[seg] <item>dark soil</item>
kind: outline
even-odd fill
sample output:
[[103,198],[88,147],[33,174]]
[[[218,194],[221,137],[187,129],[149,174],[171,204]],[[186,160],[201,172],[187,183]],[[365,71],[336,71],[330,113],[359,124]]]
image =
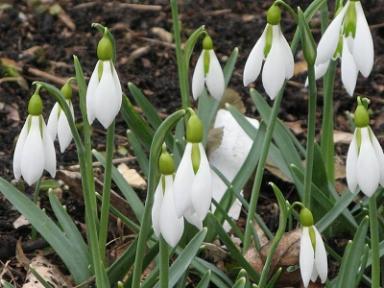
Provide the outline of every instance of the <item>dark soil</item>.
[[[175,53],[171,43],[165,41],[151,28],[160,27],[168,31],[172,30],[170,8],[166,0],[143,1],[148,4],[157,5],[155,11],[142,11],[126,6],[123,1],[96,1],[88,2],[72,0],[64,1],[41,1],[48,4],[31,5],[40,1],[15,1],[1,1],[0,8],[0,57],[2,61],[14,61],[27,85],[22,88],[18,83],[0,80],[0,175],[9,181],[13,180],[12,165],[12,157],[16,138],[19,133],[26,115],[26,107],[28,99],[33,92],[32,81],[41,80],[58,85],[58,83],[35,73],[34,68],[57,77],[59,81],[73,75],[72,55],[77,55],[82,63],[85,74],[90,77],[96,61],[96,46],[100,35],[90,26],[93,21],[109,26],[117,41],[118,59],[116,67],[126,93],[125,83],[132,82],[142,89],[151,102],[164,114],[171,112],[180,106]],[[257,117],[255,108],[248,94],[248,89],[242,86],[242,71],[249,52],[265,26],[265,13],[270,1],[215,1],[180,1],[181,20],[183,24],[183,39],[204,23],[214,41],[215,51],[223,64],[235,46],[240,50],[238,62],[229,86],[239,92],[246,105],[248,115]],[[374,128],[379,135],[383,132],[384,119],[381,115],[384,110],[383,102],[384,80],[384,25],[382,16],[384,11],[383,1],[365,1],[364,6],[368,20],[372,28],[376,53],[374,70],[368,79],[359,76],[356,93],[370,97],[375,119]],[[29,240],[30,231],[29,227],[14,229],[12,224],[19,214],[0,196],[0,260],[4,263],[11,259],[11,270],[17,283],[23,283],[25,274],[21,269],[16,268],[17,262],[14,257],[16,241],[21,238],[24,243]],[[299,128],[298,136],[303,140],[306,125],[307,101],[306,90],[303,86],[306,75],[304,71],[297,75],[289,82],[282,104],[281,118]],[[355,100],[347,95],[337,74],[335,96],[336,130],[349,131],[348,119],[345,112],[354,109]],[[64,191],[62,200],[70,212],[78,221],[82,222],[82,205],[74,195]],[[274,201],[269,192],[263,194],[259,208],[267,223],[274,229],[276,225],[277,216],[267,213]],[[76,163],[75,151],[73,143],[66,153],[58,156],[58,163],[62,168]],[[295,28],[295,24],[289,15],[284,15],[283,28],[286,38],[291,41]],[[105,135],[98,125],[94,132],[95,145],[98,150],[104,150]],[[116,143],[121,146],[126,145],[125,131],[127,127],[119,117],[117,124],[117,130],[120,136]],[[291,194],[293,188],[267,172],[262,191],[270,191],[265,184],[271,180],[279,183]],[[53,15],[46,9],[58,3],[64,10],[67,18]],[[45,105],[44,114],[47,118],[54,101],[43,93]],[[315,17],[313,24],[316,39],[320,37],[320,19]],[[293,7],[300,5],[305,8],[310,1],[289,1]],[[345,157],[346,145],[336,147],[340,157]],[[0,78],[10,76],[4,67],[0,64]],[[318,114],[319,120],[321,115],[322,89],[320,84],[319,89],[320,98]],[[255,87],[263,92],[261,81],[257,80]],[[296,57],[296,63],[303,60],[299,52]],[[198,53],[194,53],[192,64],[195,63]],[[71,30],[71,20],[76,25],[75,29]],[[33,192],[27,187],[26,192],[30,196]],[[44,200],[44,195],[42,203],[43,207],[48,206]],[[75,95],[75,108],[78,112],[77,102]]]

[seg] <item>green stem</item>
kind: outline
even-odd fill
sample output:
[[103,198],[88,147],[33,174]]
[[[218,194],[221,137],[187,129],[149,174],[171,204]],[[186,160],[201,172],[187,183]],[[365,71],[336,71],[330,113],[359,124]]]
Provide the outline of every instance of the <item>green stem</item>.
[[248,249],[250,245],[252,234],[252,227],[253,217],[256,209],[260,191],[264,169],[269,150],[270,145],[278,113],[280,109],[281,102],[284,92],[285,84],[278,94],[274,102],[270,117],[268,123],[266,134],[263,142],[261,155],[258,164],[256,171],[254,183],[252,189],[250,202],[247,217],[243,246],[243,254],[245,254]]
[[372,256],[371,275],[372,282],[371,287],[374,288],[380,288],[380,258],[379,235],[379,228],[377,208],[377,199],[374,194],[369,200],[369,212],[370,224],[371,246],[371,258]]
[[187,109],[190,105],[189,97],[189,93],[187,69],[187,64],[183,55],[183,51],[181,47],[181,31],[180,27],[177,0],[170,0],[171,10],[172,13],[173,31],[176,49],[176,58],[178,70],[178,74],[180,90],[181,97],[182,103],[182,108]]
[[333,133],[334,123],[333,98],[334,92],[333,94],[334,81],[336,69],[336,62],[332,61],[325,76],[323,83],[324,91],[323,115],[322,119],[321,144],[321,150],[325,164],[326,169],[328,176],[329,181],[333,184],[335,179],[334,164],[334,148]]
[[160,252],[160,288],[168,288],[169,286],[169,256],[168,245],[161,235],[160,237],[160,244],[159,248]]
[[310,209],[311,195],[311,188],[313,169],[314,152],[316,121],[316,112],[317,92],[315,75],[314,66],[308,66],[308,84],[309,82],[308,107],[307,142],[306,161],[306,165],[304,183],[304,191],[303,202],[304,206]]
[[115,128],[115,122],[114,120],[108,128],[107,133],[106,156],[106,163],[104,171],[104,178],[102,198],[102,202],[100,222],[99,235],[99,240],[100,252],[101,256],[104,260],[105,264],[105,255],[106,245],[108,233],[109,211],[110,207],[111,175],[112,171],[112,162],[114,146]]
[[[35,188],[33,196],[33,202],[37,205],[38,205],[40,190],[41,177],[35,184]],[[37,232],[33,225],[32,227],[31,234],[32,241],[37,239]]]

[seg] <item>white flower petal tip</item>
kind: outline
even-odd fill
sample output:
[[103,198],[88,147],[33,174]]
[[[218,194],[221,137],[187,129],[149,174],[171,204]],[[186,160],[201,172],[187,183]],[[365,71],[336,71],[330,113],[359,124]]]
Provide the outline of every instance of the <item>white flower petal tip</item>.
[[[324,243],[319,232],[317,230],[315,226],[309,227],[302,227],[302,233],[300,243],[300,254],[299,259],[301,276],[303,281],[304,287],[308,287],[310,281],[315,282],[319,276],[323,284],[327,280],[328,270],[327,254],[325,248]],[[316,245],[314,250],[310,235],[310,229],[313,229],[314,235],[316,239]]]
[[[225,83],[224,74],[220,64],[215,53],[213,49],[212,50],[203,50],[200,55],[196,64],[192,79],[192,93],[194,100],[198,99],[204,91],[204,87],[206,86],[209,93],[212,97],[219,101],[224,94],[225,88]],[[209,55],[209,66],[208,72],[205,76],[204,65],[204,52],[208,51]]]
[[152,224],[155,235],[158,237],[160,236],[160,214],[163,198],[162,184],[161,181],[160,181],[155,191],[154,196],[154,201],[153,203],[151,216],[152,218]]
[[254,46],[251,51],[247,59],[244,70],[243,76],[243,80],[244,86],[248,86],[251,83],[255,81],[258,77],[260,73],[262,65],[264,58],[265,36],[267,28],[265,28],[260,38],[259,38]]
[[262,74],[262,78],[263,86],[265,90],[269,97],[273,100],[281,89],[286,79],[287,73],[287,68],[286,49],[282,46],[281,33],[279,25],[273,25],[273,34],[272,45],[271,49],[268,54],[263,68]]
[[372,142],[370,136],[371,131],[367,128],[361,128],[361,143],[358,157],[356,165],[357,175],[357,181],[360,188],[363,193],[369,197],[371,197],[377,189],[379,185],[380,181],[380,167],[379,158]]
[[29,116],[21,132],[16,145],[13,162],[14,172],[15,178],[18,180],[22,176],[28,185],[32,185],[39,180],[45,168],[54,178],[56,171],[56,156],[52,140],[47,132],[47,128],[41,116]]
[[[122,101],[122,91],[120,82],[116,71],[111,61],[99,61],[96,66],[92,74],[88,87],[86,98],[88,120],[91,125],[95,118],[107,129],[111,124],[120,110]],[[99,81],[98,68],[99,65],[103,65],[102,74]]]

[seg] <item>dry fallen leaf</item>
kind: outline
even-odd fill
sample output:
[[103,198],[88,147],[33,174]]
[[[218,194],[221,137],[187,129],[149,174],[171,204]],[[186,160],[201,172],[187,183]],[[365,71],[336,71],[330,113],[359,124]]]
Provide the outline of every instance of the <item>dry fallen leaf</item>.
[[221,145],[223,137],[223,127],[218,127],[220,128],[214,128],[210,129],[208,133],[207,150],[207,154],[209,155],[214,151]]
[[146,189],[146,181],[141,176],[135,169],[131,169],[124,163],[123,163],[118,166],[118,170],[122,175],[129,185],[133,187],[134,188],[142,189],[142,190]]
[[151,27],[151,32],[154,34],[161,40],[168,43],[172,43],[172,38],[173,40],[172,34],[163,28],[159,27],[153,27],[152,29]]
[[335,144],[339,144],[337,143],[344,144],[350,144],[352,140],[353,136],[353,134],[352,133],[336,130],[334,130],[333,135]]
[[225,106],[227,103],[237,108],[240,112],[244,114],[246,111],[245,105],[244,104],[239,93],[236,91],[230,88],[227,88],[220,102],[220,108],[225,108]]
[[26,216],[20,215],[13,223],[14,230],[15,229],[17,229],[23,226],[26,226],[30,224],[29,220],[24,217]]

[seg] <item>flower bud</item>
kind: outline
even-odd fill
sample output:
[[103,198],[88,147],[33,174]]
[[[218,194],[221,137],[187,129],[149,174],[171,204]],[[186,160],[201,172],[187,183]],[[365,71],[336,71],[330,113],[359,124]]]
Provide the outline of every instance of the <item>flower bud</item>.
[[168,153],[164,148],[163,151],[160,156],[159,161],[159,170],[161,174],[166,175],[172,175],[175,171],[175,166],[174,161],[170,153]]
[[99,59],[99,60],[106,61],[111,60],[113,57],[113,45],[111,41],[106,32],[105,32],[103,36],[99,42],[97,48],[97,55]]
[[362,98],[358,97],[358,105],[355,111],[354,116],[354,120],[356,127],[362,128],[368,126],[370,118],[369,120],[368,104],[369,100],[366,98],[360,99]]
[[267,14],[267,22],[272,25],[276,25],[280,23],[281,19],[281,10],[277,5],[273,5],[268,9]]
[[43,102],[37,90],[31,97],[29,101],[28,108],[28,112],[30,115],[37,116],[41,115],[43,108]]
[[193,113],[188,120],[186,130],[186,138],[188,142],[193,143],[199,143],[202,141],[203,137],[203,125],[201,121],[198,116],[194,113]]
[[300,222],[302,226],[308,227],[313,226],[314,222],[312,213],[311,212],[308,208],[302,208],[300,212]]
[[70,84],[70,81],[73,79],[70,79],[62,86],[61,91],[61,92],[63,95],[67,100],[71,100],[72,98],[72,88]]

